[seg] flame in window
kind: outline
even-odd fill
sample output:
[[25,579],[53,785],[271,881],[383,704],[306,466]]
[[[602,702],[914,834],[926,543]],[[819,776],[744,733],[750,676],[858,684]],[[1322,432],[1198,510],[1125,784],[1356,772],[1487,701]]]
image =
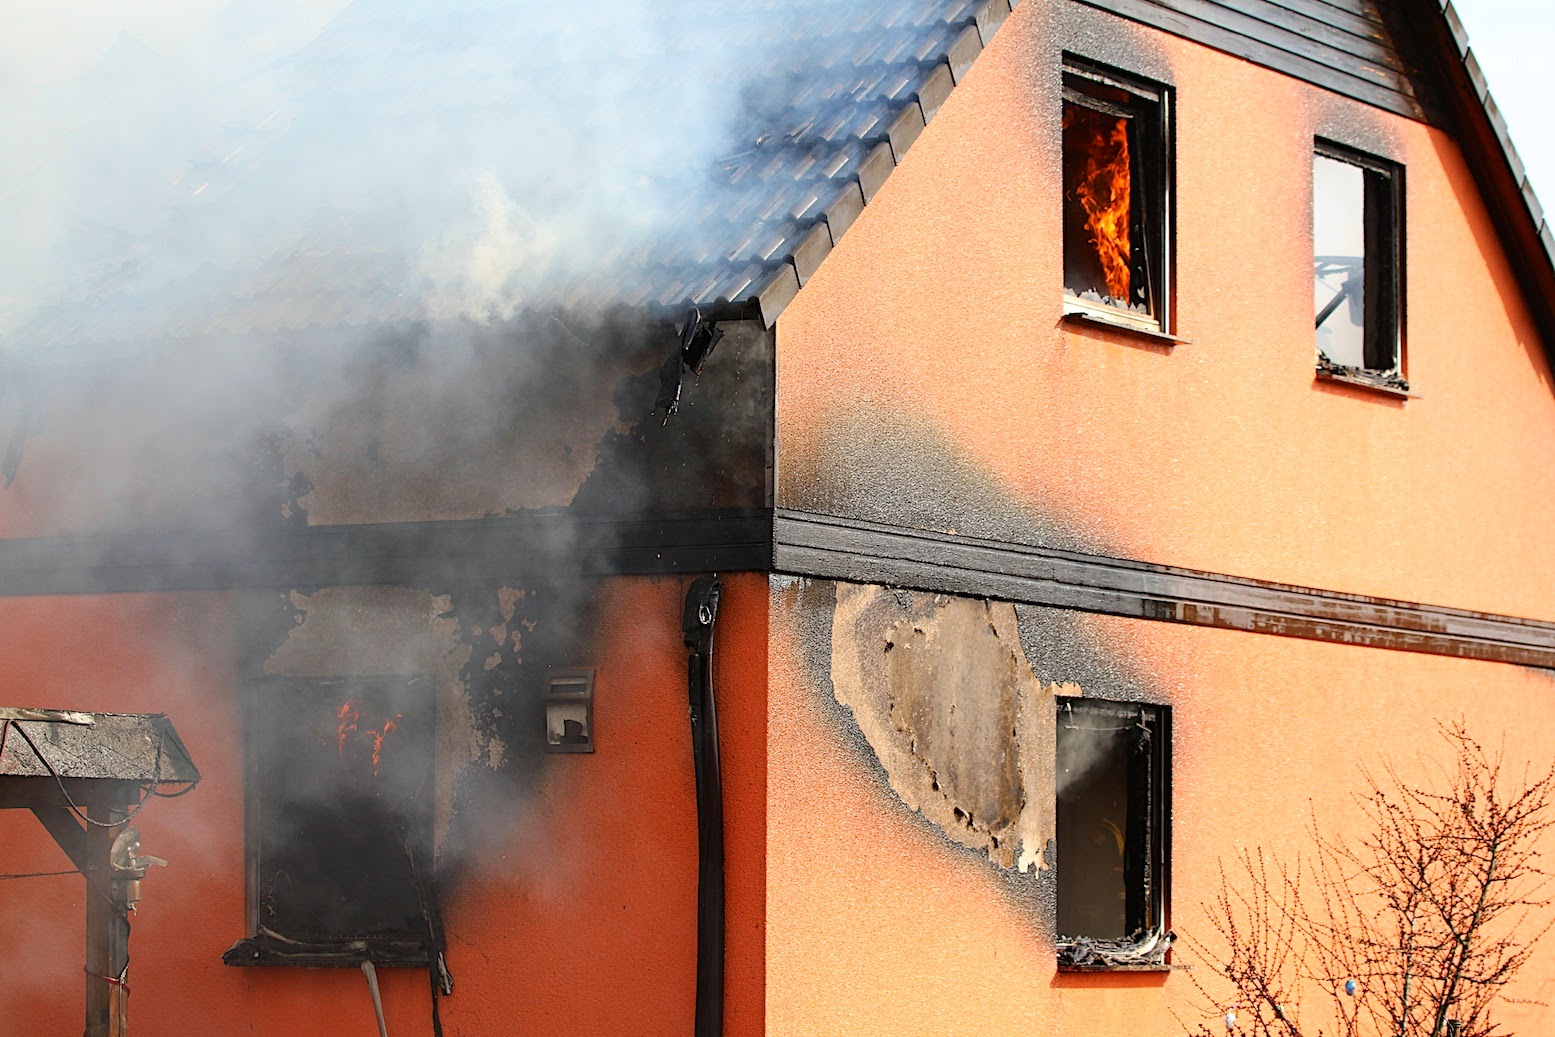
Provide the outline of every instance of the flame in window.
[[1112,299],[1126,303],[1131,297],[1131,176],[1128,119],[1103,114],[1078,105],[1066,105],[1064,113],[1066,143],[1073,140],[1073,133],[1083,133],[1079,153],[1082,157],[1078,176],[1073,179],[1073,196],[1085,213],[1085,229],[1101,264],[1108,294]]
[[361,728],[361,710],[352,699],[342,704],[337,712],[337,750],[342,759],[346,754],[347,743],[359,734],[371,739],[371,760],[374,778],[379,776],[386,741],[392,733],[398,729],[399,722],[404,719],[404,714],[398,713],[387,719],[377,728]]

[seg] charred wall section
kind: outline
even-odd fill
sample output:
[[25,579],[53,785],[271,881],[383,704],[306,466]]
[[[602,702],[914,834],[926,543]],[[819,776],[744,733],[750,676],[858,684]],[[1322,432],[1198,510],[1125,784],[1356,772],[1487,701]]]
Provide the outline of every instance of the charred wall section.
[[799,636],[797,645],[819,712],[831,718],[835,739],[864,763],[879,790],[909,819],[990,868],[1013,906],[1042,932],[1053,932],[1056,797],[1055,724],[1060,699],[1077,696],[1100,700],[1162,702],[1153,679],[1138,672],[1124,645],[1099,641],[1074,614],[977,598],[901,590],[876,585],[774,577],[773,602]]
[[[307,528],[477,520],[568,511],[613,516],[770,506],[773,377],[771,334],[752,322],[731,322],[697,378],[688,377],[678,414],[655,413],[661,369],[678,344],[678,326],[635,312],[547,312],[502,321],[321,328],[219,341],[194,336],[86,350],[80,361],[8,374],[27,378],[28,414],[7,441],[7,481],[0,497],[0,534],[16,537],[116,533],[169,538],[217,532],[254,538]],[[163,552],[176,562],[180,546],[169,542]]]

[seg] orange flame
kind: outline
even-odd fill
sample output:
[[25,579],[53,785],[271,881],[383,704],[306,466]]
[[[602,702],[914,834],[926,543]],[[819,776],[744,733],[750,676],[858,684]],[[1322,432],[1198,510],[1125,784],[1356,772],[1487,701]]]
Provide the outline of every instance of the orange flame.
[[397,714],[392,718],[386,721],[383,725],[381,731],[372,731],[366,732],[373,736],[372,762],[374,775],[378,776],[385,739],[397,728],[399,720],[403,719],[403,714]]
[[1085,225],[1101,264],[1109,296],[1123,303],[1130,299],[1132,250],[1130,236],[1131,176],[1127,118],[1113,118],[1076,106],[1065,111],[1065,130],[1076,120],[1083,119],[1091,130],[1091,139],[1084,148],[1085,160],[1073,194],[1087,215]]
[[338,724],[336,733],[338,753],[344,758],[347,743],[353,735],[360,733],[372,739],[371,757],[374,777],[379,776],[385,742],[397,728],[404,715],[399,713],[386,720],[379,729],[360,727],[361,713],[354,701],[348,700],[337,711]]
[[360,712],[351,700],[342,704],[337,713],[339,723],[337,727],[337,741],[338,753],[343,756],[345,749],[345,745],[349,735],[357,731],[360,718]]

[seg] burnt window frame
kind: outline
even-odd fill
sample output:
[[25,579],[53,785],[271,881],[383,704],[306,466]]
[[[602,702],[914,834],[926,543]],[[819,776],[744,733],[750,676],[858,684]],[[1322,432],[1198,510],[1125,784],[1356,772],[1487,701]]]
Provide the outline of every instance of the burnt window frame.
[[[1057,697],[1054,749],[1055,865],[1054,930],[1058,969],[1062,972],[1163,971],[1170,968],[1165,958],[1174,939],[1169,927],[1171,869],[1172,726],[1169,705],[1088,697]],[[1063,933],[1059,928],[1059,906],[1064,896],[1064,846],[1057,836],[1058,815],[1062,804],[1059,740],[1067,718],[1071,723],[1077,714],[1138,723],[1143,734],[1134,744],[1144,750],[1129,763],[1130,815],[1139,819],[1142,829],[1126,833],[1126,890],[1125,927],[1133,930],[1122,939]]]
[[[441,952],[442,937],[432,882],[435,820],[436,753],[435,679],[430,673],[404,676],[262,677],[243,680],[240,690],[243,719],[245,935],[223,954],[223,963],[232,966],[352,967],[369,960],[377,967],[427,968]],[[409,815],[415,829],[409,840],[415,860],[410,869],[421,872],[416,893],[426,930],[398,936],[337,935],[300,940],[268,931],[262,922],[262,883],[265,872],[264,811],[268,793],[267,762],[263,743],[267,720],[265,710],[274,708],[275,700],[302,687],[318,693],[329,688],[330,698],[361,698],[387,688],[390,695],[415,696],[426,712],[429,761],[424,795],[419,797]]]
[[[1175,333],[1175,212],[1175,172],[1174,89],[1168,84],[1157,82],[1066,52],[1062,56],[1059,153],[1060,169],[1060,238],[1068,238],[1064,224],[1062,112],[1065,104],[1077,104],[1109,114],[1126,114],[1135,133],[1131,137],[1131,212],[1141,211],[1145,245],[1140,248],[1151,309],[1148,313],[1081,298],[1067,285],[1067,266],[1062,289],[1064,319],[1098,323],[1171,339]],[[1120,110],[1117,102],[1093,95],[1098,88],[1124,92],[1130,99]]]
[[[1405,255],[1404,168],[1401,164],[1319,136],[1313,143],[1313,161],[1320,157],[1358,167],[1364,175],[1363,238],[1366,257],[1363,269],[1364,330],[1363,363],[1359,366],[1342,364],[1325,355],[1316,341],[1317,316],[1314,312],[1314,348],[1318,378],[1341,381],[1407,394],[1410,388],[1404,372],[1405,340],[1404,259]],[[1312,198],[1313,256],[1316,263],[1316,189],[1314,171]]]

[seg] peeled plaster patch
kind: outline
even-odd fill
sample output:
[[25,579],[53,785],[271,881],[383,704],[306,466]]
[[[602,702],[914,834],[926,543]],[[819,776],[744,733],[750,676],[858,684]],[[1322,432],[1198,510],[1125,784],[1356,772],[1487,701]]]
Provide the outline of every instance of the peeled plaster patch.
[[832,681],[837,700],[850,709],[899,797],[958,843],[983,852],[1002,868],[1046,867],[1042,849],[1054,836],[1052,759],[1055,719],[1053,693],[1038,682],[1019,642],[1014,608],[1007,604],[839,583],[832,633]]

